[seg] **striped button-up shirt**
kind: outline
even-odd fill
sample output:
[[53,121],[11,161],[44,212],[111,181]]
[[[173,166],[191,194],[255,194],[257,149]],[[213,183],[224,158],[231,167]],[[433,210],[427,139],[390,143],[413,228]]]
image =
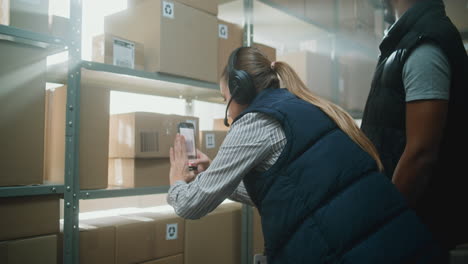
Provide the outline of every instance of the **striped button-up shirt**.
[[272,167],[279,157],[286,144],[286,138],[283,129],[278,121],[262,113],[248,113],[234,123],[224,141],[216,157],[206,171],[199,174],[194,181],[187,183],[180,181],[176,182],[169,190],[167,198],[168,203],[173,206],[177,214],[187,219],[198,219],[212,211],[227,198],[240,202],[253,205],[242,181],[251,170],[263,172]]

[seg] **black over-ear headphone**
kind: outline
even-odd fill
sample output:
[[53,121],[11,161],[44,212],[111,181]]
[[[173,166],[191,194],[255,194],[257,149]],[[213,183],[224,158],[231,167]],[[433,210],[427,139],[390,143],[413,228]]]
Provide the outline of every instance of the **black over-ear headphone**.
[[256,96],[256,92],[253,81],[249,74],[243,70],[238,70],[234,67],[237,61],[237,56],[239,52],[243,47],[240,47],[233,51],[230,55],[227,68],[228,78],[228,85],[231,97],[227,105],[225,116],[224,124],[229,127],[227,116],[228,109],[232,101],[235,100],[238,104],[245,105],[250,104]]

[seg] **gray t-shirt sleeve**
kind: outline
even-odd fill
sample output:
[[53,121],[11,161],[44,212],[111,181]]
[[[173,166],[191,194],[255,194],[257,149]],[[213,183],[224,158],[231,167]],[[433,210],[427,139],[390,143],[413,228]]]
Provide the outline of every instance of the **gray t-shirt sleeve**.
[[441,49],[434,44],[430,43],[425,43],[415,49],[408,58],[404,66],[402,75],[406,93],[406,102],[409,102],[419,100],[448,100],[450,96],[450,91],[451,71],[449,61]]

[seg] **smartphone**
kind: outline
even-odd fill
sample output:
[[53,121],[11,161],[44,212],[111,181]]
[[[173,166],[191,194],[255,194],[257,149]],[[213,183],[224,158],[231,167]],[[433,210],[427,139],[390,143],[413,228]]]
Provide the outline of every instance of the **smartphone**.
[[189,169],[193,170],[197,168],[191,164],[190,165],[190,160],[193,160],[197,158],[196,148],[195,133],[195,128],[193,124],[187,122],[183,122],[178,124],[178,130],[180,135],[184,136],[186,143],[186,148],[189,161]]

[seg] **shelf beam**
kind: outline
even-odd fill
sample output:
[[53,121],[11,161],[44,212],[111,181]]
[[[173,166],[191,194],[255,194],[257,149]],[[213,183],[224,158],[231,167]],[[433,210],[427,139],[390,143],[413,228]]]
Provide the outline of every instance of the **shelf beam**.
[[158,186],[156,187],[152,187],[130,188],[119,188],[111,189],[89,190],[82,190],[80,193],[80,199],[86,200],[89,199],[116,198],[117,197],[136,196],[145,195],[162,194],[167,193],[170,187],[168,186]]
[[36,185],[34,186],[24,186],[4,187],[0,187],[0,198],[10,197],[33,196],[45,195],[58,194],[64,194],[64,185]]
[[0,25],[0,39],[6,40],[14,42],[19,43],[30,45],[42,48],[58,49],[60,50],[64,49],[67,45],[66,40],[56,37],[50,35],[33,32],[14,27],[4,25]]
[[195,87],[206,88],[215,90],[219,90],[219,85],[216,83],[207,82],[184,77],[181,77],[167,74],[154,72],[148,72],[121,67],[108,64],[86,61],[82,61],[81,66],[86,69],[96,71],[112,73],[131,76],[160,81]]

